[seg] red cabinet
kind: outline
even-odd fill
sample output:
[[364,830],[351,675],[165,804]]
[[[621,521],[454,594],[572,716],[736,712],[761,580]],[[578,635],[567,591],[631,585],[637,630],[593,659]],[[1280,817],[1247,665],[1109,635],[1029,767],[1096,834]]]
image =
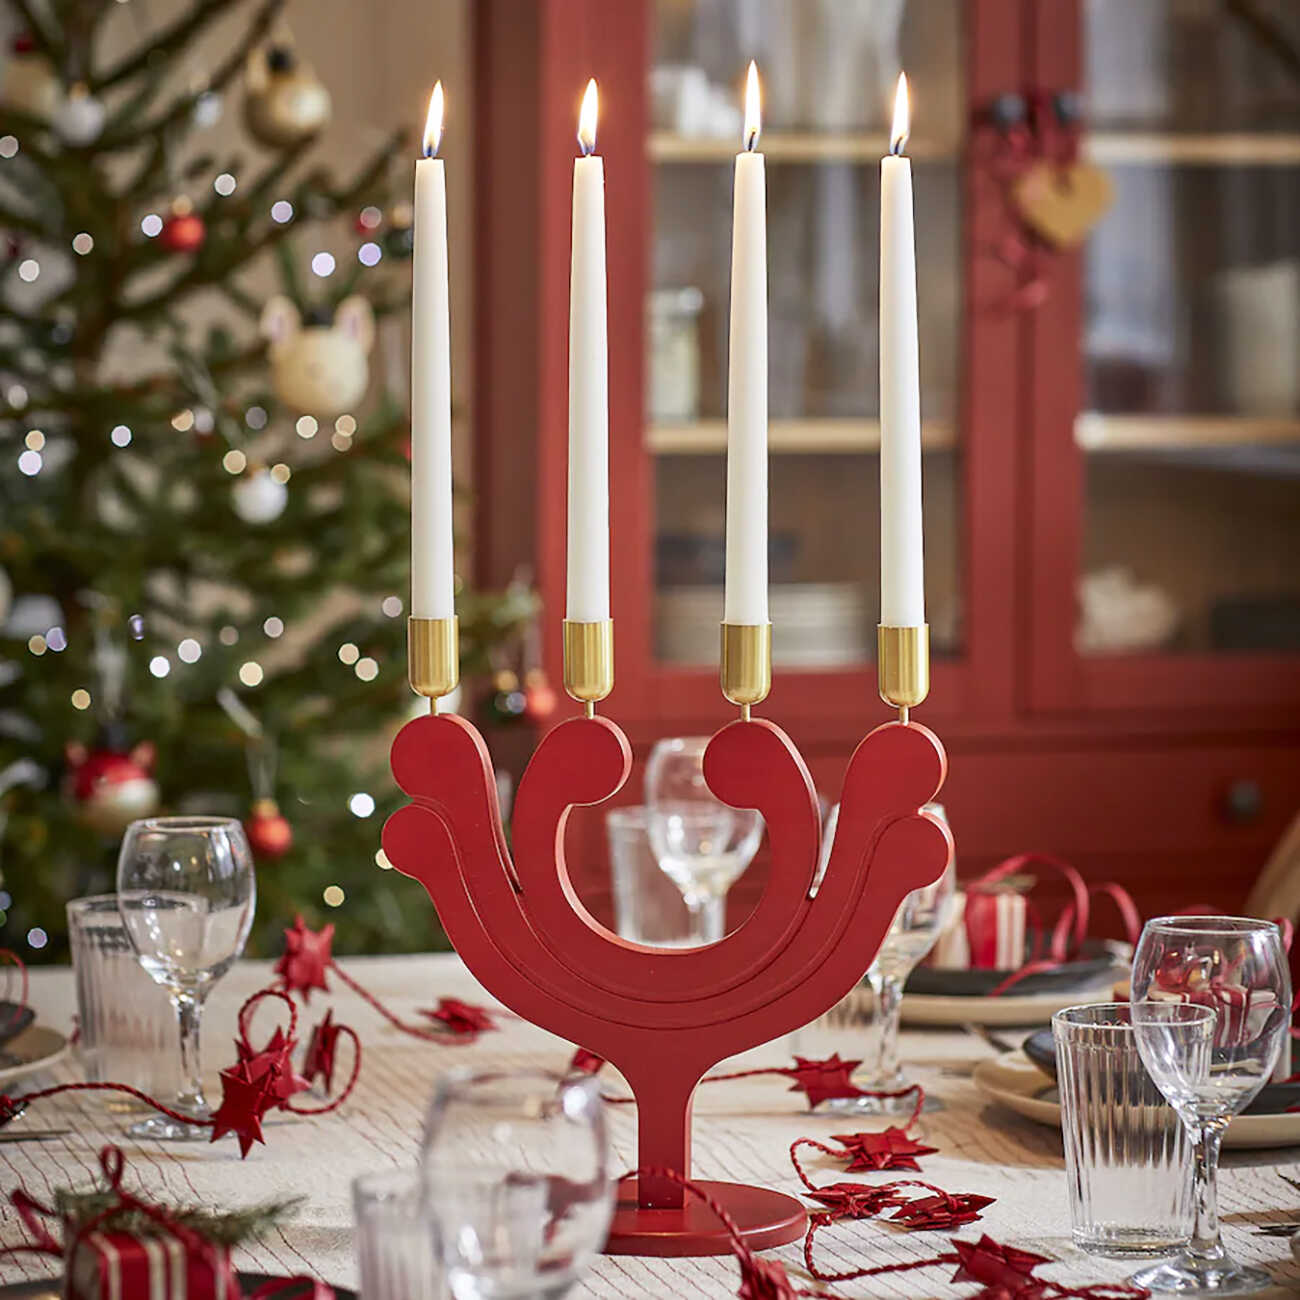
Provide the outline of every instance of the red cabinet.
[[[875,286],[877,176],[890,89],[900,61],[912,79],[922,342],[928,607],[935,647],[932,696],[918,715],[945,738],[953,762],[945,797],[965,870],[1031,847],[1066,855],[1095,877],[1123,879],[1145,908],[1190,900],[1237,903],[1300,800],[1300,95],[1253,28],[1193,0],[1136,0],[1131,6],[1047,0],[911,0],[905,7],[731,0],[479,0],[473,10],[476,59],[475,551],[480,580],[501,581],[527,562],[542,589],[546,666],[557,681],[563,605],[569,204],[577,104],[588,75],[601,81],[599,148],[607,168],[613,561],[618,686],[607,704],[642,753],[657,735],[712,730],[731,715],[717,688],[731,160],[740,137],[735,94],[750,54],[764,75],[769,194],[772,594],[777,679],[765,711],[793,733],[830,798],[856,739],[884,717],[870,657],[878,596]],[[1105,170],[1116,201],[1081,250],[1053,251],[1028,236],[1009,193],[1016,176],[1038,155]],[[598,813],[574,819],[593,892],[606,879]],[[1287,31],[1298,17],[1279,1],[1268,12]]]

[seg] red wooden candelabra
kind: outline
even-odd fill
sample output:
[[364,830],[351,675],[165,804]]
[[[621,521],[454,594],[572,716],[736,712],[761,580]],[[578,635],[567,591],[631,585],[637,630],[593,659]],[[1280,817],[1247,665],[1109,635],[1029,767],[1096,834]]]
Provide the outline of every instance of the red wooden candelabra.
[[[586,716],[563,721],[546,734],[519,785],[513,820],[513,856],[506,846],[490,755],[478,730],[460,716],[432,714],[407,723],[393,743],[391,768],[412,803],[390,817],[383,834],[384,851],[398,869],[423,883],[457,952],[488,992],[525,1019],[613,1062],[636,1095],[640,1167],[690,1175],[691,1109],[695,1086],[711,1067],[728,1057],[792,1031],[827,1011],[863,977],[904,895],[938,878],[953,851],[945,825],[920,810],[943,784],[947,761],[937,736],[903,717],[867,734],[850,760],[841,795],[841,810],[826,872],[814,883],[821,831],[818,804],[808,770],[786,733],[769,721],[744,717],[720,729],[708,746],[703,767],[709,787],[723,802],[762,813],[773,859],[770,882],[751,916],[719,942],[691,949],[662,949],[626,941],[591,917],[574,890],[563,851],[569,809],[607,800],[623,786],[633,765],[624,732],[591,709]],[[730,1247],[713,1214],[667,1177],[624,1181],[606,1250],[614,1253],[688,1255],[725,1253]],[[729,1210],[753,1248],[783,1244],[803,1234],[806,1214],[797,1199],[768,1189],[717,1182],[702,1184]],[[446,664],[435,689],[416,670],[419,631],[412,622],[412,682],[435,699],[455,679]]]

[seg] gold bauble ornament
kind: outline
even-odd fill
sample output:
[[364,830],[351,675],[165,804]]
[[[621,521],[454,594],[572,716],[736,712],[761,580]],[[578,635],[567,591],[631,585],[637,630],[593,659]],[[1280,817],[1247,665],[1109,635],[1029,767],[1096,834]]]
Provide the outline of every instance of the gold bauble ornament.
[[314,136],[328,123],[331,113],[331,99],[328,91],[307,64],[300,60],[292,47],[286,44],[274,44],[252,54],[248,65],[246,93],[243,106],[246,127],[255,140],[270,147],[281,148],[291,146]]

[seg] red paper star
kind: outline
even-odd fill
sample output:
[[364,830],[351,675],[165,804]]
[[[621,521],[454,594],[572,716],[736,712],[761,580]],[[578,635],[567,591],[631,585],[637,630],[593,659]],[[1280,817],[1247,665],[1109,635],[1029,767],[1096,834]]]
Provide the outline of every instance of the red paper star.
[[920,1170],[916,1157],[934,1153],[938,1150],[919,1143],[897,1126],[890,1126],[882,1132],[844,1135],[833,1135],[833,1139],[843,1145],[850,1158],[848,1172],[876,1170]]
[[291,993],[300,992],[306,1003],[313,989],[328,991],[326,973],[332,962],[332,943],[335,927],[331,922],[318,932],[307,928],[302,917],[297,915],[292,927],[285,930],[285,951],[275,965],[275,973],[281,976],[285,989]]
[[310,1087],[308,1080],[294,1072],[291,1056],[296,1046],[296,1039],[287,1037],[278,1025],[264,1048],[259,1053],[245,1040],[236,1040],[238,1066],[243,1067],[243,1076],[251,1081],[264,1080],[264,1086],[274,1096],[276,1105],[283,1107],[292,1096]]
[[442,1024],[456,1037],[474,1037],[481,1032],[497,1028],[488,1008],[456,999],[443,997],[439,1001],[436,1008],[419,1012],[423,1017]]
[[842,1219],[858,1219],[874,1217],[883,1209],[903,1203],[894,1185],[873,1186],[857,1183],[839,1182],[810,1191],[805,1195],[828,1208],[820,1215],[827,1223]]
[[861,1064],[861,1060],[843,1061],[836,1052],[831,1057],[820,1060],[795,1056],[795,1066],[779,1072],[795,1080],[789,1091],[801,1091],[807,1094],[810,1110],[826,1099],[860,1096],[862,1091],[851,1082],[852,1072]]
[[891,1217],[891,1221],[901,1221],[908,1231],[932,1230],[950,1230],[980,1218],[980,1211],[994,1202],[995,1198],[974,1194],[937,1194],[912,1200],[901,1205]]
[[796,1300],[797,1292],[783,1265],[775,1259],[765,1259],[751,1255],[748,1259],[740,1256],[741,1280],[737,1300]]
[[223,1087],[222,1102],[213,1117],[213,1143],[229,1133],[236,1134],[242,1157],[246,1157],[253,1143],[265,1143],[261,1122],[266,1113],[278,1105],[274,1092],[267,1086],[268,1076],[264,1074],[255,1079],[248,1077],[246,1065],[242,1064],[220,1073]]
[[0,1128],[23,1113],[26,1108],[26,1102],[14,1099],[5,1094],[0,1094]]
[[596,1075],[605,1064],[605,1059],[583,1048],[578,1048],[569,1062],[569,1072]]
[[982,1294],[990,1299],[1002,1293],[997,1288],[1003,1288],[1017,1300],[1038,1282],[1032,1276],[1033,1269],[1040,1265],[1050,1262],[1049,1258],[1013,1247],[1002,1245],[985,1234],[976,1242],[964,1242],[953,1238],[952,1243],[961,1263],[951,1279],[952,1282],[980,1282],[988,1289]]
[[326,1092],[331,1092],[337,1044],[341,1027],[333,1023],[331,1008],[322,1020],[312,1030],[305,1053],[303,1065],[303,1075],[310,1086],[319,1076]]

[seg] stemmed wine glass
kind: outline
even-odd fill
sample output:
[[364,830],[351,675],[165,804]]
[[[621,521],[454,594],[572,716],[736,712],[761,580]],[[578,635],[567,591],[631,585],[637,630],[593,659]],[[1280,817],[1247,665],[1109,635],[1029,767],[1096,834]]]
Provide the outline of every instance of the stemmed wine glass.
[[1194,1155],[1195,1220],[1190,1243],[1177,1258],[1138,1272],[1132,1281],[1151,1290],[1198,1294],[1244,1294],[1272,1285],[1266,1272],[1239,1264],[1226,1253],[1220,1236],[1215,1189],[1221,1137],[1232,1116],[1244,1109],[1272,1075],[1290,1022],[1291,986],[1279,928],[1271,922],[1249,918],[1210,916],[1161,917],[1146,923],[1135,953],[1132,974],[1133,1024],[1139,1053],[1152,1079],[1187,1128]]
[[757,851],[764,826],[757,811],[733,808],[717,799],[708,788],[703,774],[703,757],[710,737],[677,737],[657,741],[649,757],[645,781],[648,835],[659,866],[677,885],[691,913],[693,924],[692,944],[700,945],[719,941],[725,933],[725,898],[730,885],[745,871]]
[[[125,928],[142,968],[170,994],[178,1018],[182,1085],[170,1108],[200,1120],[212,1114],[203,1093],[199,1055],[202,1008],[210,989],[243,951],[255,909],[255,881],[252,854],[242,825],[235,819],[211,817],[159,817],[132,822],[122,840],[117,871],[118,906]],[[130,1136],[170,1140],[210,1140],[208,1130],[157,1114],[130,1127]]]
[[604,1243],[611,1218],[614,1192],[599,1081],[589,1075],[562,1076],[544,1071],[509,1072],[466,1068],[452,1071],[439,1080],[423,1139],[423,1164],[427,1202],[440,1241],[448,1286],[455,1300],[553,1300],[569,1291]]
[[[911,1086],[900,1063],[898,1045],[903,989],[910,972],[928,953],[948,923],[955,898],[955,868],[951,857],[941,876],[931,884],[909,892],[899,906],[866,977],[874,997],[875,1059],[864,1074],[854,1076],[856,1086],[878,1093],[902,1093]],[[915,1101],[909,1095],[830,1099],[826,1108],[888,1115],[911,1112]],[[824,837],[833,841],[839,809],[837,804],[828,817]],[[943,806],[932,802],[923,810],[946,821]],[[942,1104],[936,1099],[927,1095],[924,1108],[937,1110]]]

